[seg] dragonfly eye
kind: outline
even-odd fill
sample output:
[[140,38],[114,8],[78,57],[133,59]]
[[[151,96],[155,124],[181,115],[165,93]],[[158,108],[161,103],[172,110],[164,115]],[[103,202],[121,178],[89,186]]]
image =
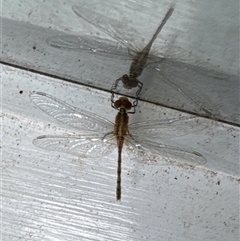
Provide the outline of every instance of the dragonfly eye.
[[123,105],[126,110],[130,110],[132,107],[132,103],[129,101],[125,101],[125,103]]
[[116,107],[117,109],[120,108],[121,104],[121,100],[118,100],[114,102],[115,109]]

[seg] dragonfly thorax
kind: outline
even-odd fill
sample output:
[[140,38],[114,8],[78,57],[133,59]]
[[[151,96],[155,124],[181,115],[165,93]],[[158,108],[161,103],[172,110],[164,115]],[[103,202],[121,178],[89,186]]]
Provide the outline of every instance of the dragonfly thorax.
[[138,86],[139,81],[136,77],[132,75],[128,76],[126,73],[125,75],[123,75],[121,79],[125,88],[130,89]]

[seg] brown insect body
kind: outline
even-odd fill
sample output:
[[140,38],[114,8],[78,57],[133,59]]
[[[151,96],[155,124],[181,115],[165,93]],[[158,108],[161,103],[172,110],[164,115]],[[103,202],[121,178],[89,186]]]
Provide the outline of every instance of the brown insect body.
[[115,104],[115,108],[119,109],[119,111],[117,115],[116,114],[114,129],[113,133],[117,140],[118,154],[118,160],[117,175],[117,179],[116,198],[117,200],[121,200],[121,158],[122,150],[125,138],[129,135],[128,125],[129,119],[129,117],[127,111],[131,109],[132,105],[128,98],[124,97],[120,97],[119,100],[115,101],[114,106]]

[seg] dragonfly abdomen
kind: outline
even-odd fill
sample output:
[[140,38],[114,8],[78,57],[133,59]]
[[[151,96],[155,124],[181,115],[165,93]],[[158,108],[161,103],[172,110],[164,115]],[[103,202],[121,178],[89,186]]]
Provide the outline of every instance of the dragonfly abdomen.
[[126,106],[125,106],[127,103],[125,99],[123,98],[122,97],[120,105],[120,109],[117,115],[116,114],[114,129],[114,135],[116,136],[118,151],[118,157],[117,176],[117,181],[116,194],[116,198],[118,201],[121,200],[121,164],[122,160],[121,157],[123,145],[125,138],[128,134],[129,133],[128,128],[128,124],[129,118],[126,110]]
[[130,67],[129,74],[130,78],[135,78],[139,77],[142,73],[144,68],[146,67],[148,56],[149,51],[147,52],[143,51],[139,52],[134,58],[132,62]]

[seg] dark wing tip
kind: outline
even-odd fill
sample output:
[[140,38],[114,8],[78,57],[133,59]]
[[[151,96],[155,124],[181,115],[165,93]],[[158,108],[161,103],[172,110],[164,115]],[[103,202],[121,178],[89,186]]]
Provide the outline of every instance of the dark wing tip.
[[37,137],[33,140],[37,140],[46,138],[46,135],[42,135]]
[[43,92],[32,91],[31,93],[30,91],[29,97],[33,97],[39,95],[43,96],[47,96],[47,94]]

